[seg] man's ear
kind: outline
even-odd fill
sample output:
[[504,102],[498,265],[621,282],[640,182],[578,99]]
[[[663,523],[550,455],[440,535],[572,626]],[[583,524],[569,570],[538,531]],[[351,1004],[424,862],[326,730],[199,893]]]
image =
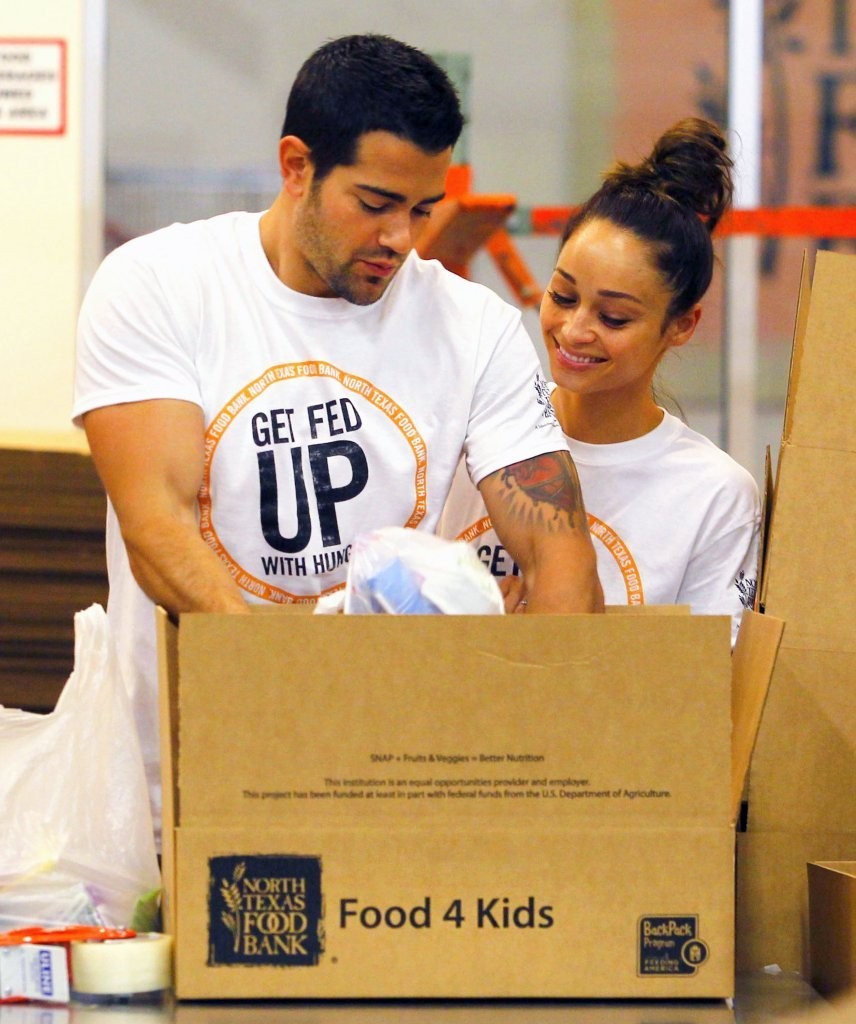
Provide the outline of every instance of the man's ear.
[[668,341],[668,347],[679,347],[687,343],[695,331],[702,312],[701,305],[695,304],[691,309],[675,318],[669,325],[667,329]]
[[307,191],[312,178],[313,168],[310,149],[298,136],[288,135],[281,138],[279,145],[279,159],[284,189],[293,197],[299,197]]

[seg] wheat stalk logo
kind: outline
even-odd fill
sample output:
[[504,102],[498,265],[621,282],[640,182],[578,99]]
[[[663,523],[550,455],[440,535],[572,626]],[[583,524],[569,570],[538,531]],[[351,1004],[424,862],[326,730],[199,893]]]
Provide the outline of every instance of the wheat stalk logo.
[[221,919],[233,936],[233,952],[237,953],[239,949],[241,929],[240,928],[241,892],[239,883],[246,873],[246,864],[242,862],[237,864],[233,870],[231,883],[225,879],[221,880],[220,893],[228,910],[222,912]]

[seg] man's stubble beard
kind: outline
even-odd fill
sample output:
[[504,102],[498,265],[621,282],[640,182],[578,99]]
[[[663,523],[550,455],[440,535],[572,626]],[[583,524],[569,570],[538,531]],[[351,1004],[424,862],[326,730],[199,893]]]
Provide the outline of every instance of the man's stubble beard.
[[[353,258],[343,264],[338,262],[330,244],[323,216],[320,212],[320,185],[313,182],[307,204],[296,220],[295,224],[298,247],[305,265],[335,296],[358,306],[372,305],[382,297],[395,275],[385,281],[367,276],[364,283],[355,279]],[[379,291],[372,290],[370,294],[363,294],[362,287],[371,288],[373,281],[383,284]]]

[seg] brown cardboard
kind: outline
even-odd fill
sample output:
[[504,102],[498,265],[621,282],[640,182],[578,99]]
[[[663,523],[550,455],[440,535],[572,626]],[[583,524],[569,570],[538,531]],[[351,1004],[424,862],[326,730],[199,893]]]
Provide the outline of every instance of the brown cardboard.
[[768,678],[783,635],[782,621],[753,613],[743,617],[732,657],[731,717],[732,721],[732,771],[731,814],[732,822],[737,820],[758,732],[768,693],[768,687],[758,685],[758,681]]
[[827,997],[838,996],[856,988],[856,861],[811,863],[807,864],[809,904],[811,983],[818,992]]
[[818,1000],[818,1004],[806,1010],[794,1013],[777,1019],[777,1024],[852,1024],[856,1017],[856,996],[847,996],[828,1004],[825,1000]]
[[[807,903],[806,864],[821,856],[842,860],[853,855],[853,833],[755,830],[738,834],[737,907],[737,924],[738,970],[750,972],[745,963],[766,963],[809,979],[809,929]],[[793,946],[798,967],[784,967],[781,962]],[[764,928],[745,929],[748,908],[753,922],[763,922]],[[801,959],[805,950],[805,965]]]
[[807,330],[809,312],[811,301],[811,269],[807,256],[804,254],[801,272],[795,317],[794,336],[791,354],[782,438],[783,442],[793,440],[793,423],[800,379],[800,372]]
[[[732,661],[728,618],[669,614],[585,616],[438,616],[186,615],[175,625],[160,613],[167,772],[174,786],[163,837],[167,925],[175,937],[178,998],[470,998],[488,997],[725,998],[734,992],[734,800],[751,747],[782,625],[749,612]],[[740,700],[732,739],[732,665]]]
[[[293,1015],[302,1024],[480,1024],[642,1024],[735,1024],[735,1013],[725,1000],[701,1000],[690,1002],[645,1001],[576,1002],[542,1001],[508,1002],[495,1001],[475,1005],[470,1002],[426,1001],[419,1003],[342,1001],[282,1007],[280,1002],[255,1002],[224,1005],[210,1002],[184,1002],[175,1007],[173,1020],[184,1024],[281,1024]],[[791,1000],[783,1005],[801,1005]],[[813,1018],[799,1024],[814,1024]],[[853,1024],[851,1018],[841,1024]],[[784,1024],[777,1017],[775,1024]]]
[[763,568],[766,561],[766,556],[769,537],[772,497],[774,491],[773,466],[770,446],[766,446],[765,453],[763,486],[761,490],[761,505],[759,547],[759,577],[755,595],[754,610],[764,613],[764,589]]
[[856,384],[856,256],[818,252],[811,283],[806,265],[800,290],[786,409],[762,576],[760,604],[767,613],[788,621],[749,778],[747,832],[738,837],[738,968],[750,971],[772,963],[791,971],[808,972],[806,860],[829,861],[852,855],[856,840],[856,586]]

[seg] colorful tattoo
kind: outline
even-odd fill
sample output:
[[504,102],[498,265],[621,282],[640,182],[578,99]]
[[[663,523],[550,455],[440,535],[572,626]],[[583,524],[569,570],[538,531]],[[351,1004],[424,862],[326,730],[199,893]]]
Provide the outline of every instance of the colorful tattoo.
[[563,512],[567,514],[571,526],[577,526],[578,514],[583,508],[582,496],[576,471],[570,456],[563,452],[551,452],[520,462],[504,468],[502,480],[512,490],[515,485],[536,509],[542,503],[553,508],[555,517]]

